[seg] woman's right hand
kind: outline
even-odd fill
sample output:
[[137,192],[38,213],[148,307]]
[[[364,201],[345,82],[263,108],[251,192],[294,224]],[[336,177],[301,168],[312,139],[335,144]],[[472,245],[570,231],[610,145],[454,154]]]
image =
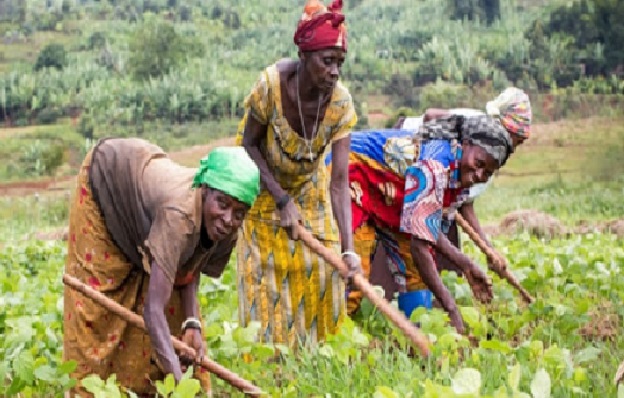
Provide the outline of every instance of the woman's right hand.
[[302,219],[300,213],[293,200],[291,198],[284,207],[280,211],[280,226],[286,229],[286,231],[290,239],[294,240],[298,240],[298,235],[297,226],[301,224]]

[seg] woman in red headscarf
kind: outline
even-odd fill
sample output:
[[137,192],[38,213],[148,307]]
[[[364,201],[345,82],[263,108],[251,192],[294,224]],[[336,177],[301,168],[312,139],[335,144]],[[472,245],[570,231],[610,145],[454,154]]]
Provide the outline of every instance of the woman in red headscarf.
[[[348,160],[350,144],[350,132],[357,120],[351,94],[338,80],[347,49],[347,37],[341,0],[336,0],[328,8],[317,0],[308,0],[293,40],[299,49],[299,60],[283,59],[265,69],[245,101],[245,115],[239,127],[238,143],[243,145],[260,170],[263,188],[258,199],[245,220],[237,250],[239,302],[239,317],[243,327],[256,320],[261,325],[260,337],[264,342],[286,344],[293,347],[298,343],[313,343],[336,331],[345,313],[345,286],[339,274],[298,240],[296,225],[301,224],[326,246],[340,253],[352,270],[359,268],[360,259],[354,252],[348,179]],[[330,177],[322,161],[331,149],[333,166]]]

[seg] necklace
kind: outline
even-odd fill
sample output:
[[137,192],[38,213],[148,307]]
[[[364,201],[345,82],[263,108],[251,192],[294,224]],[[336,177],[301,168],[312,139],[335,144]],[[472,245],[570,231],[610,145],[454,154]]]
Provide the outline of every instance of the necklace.
[[319,91],[319,97],[317,107],[317,113],[315,123],[314,123],[312,132],[309,139],[307,138],[307,134],[305,126],[305,122],[303,116],[301,105],[299,86],[299,69],[301,64],[298,64],[297,68],[296,77],[297,99],[298,109],[302,127],[303,129],[303,135],[304,141],[308,150],[311,162],[313,160],[312,147],[312,142],[316,134],[317,130],[320,112],[320,107],[322,95]]

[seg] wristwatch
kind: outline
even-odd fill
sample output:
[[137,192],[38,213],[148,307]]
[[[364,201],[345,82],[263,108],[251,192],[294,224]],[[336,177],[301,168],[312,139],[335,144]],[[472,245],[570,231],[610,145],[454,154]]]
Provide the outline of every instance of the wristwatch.
[[200,331],[202,330],[202,326],[200,321],[199,320],[199,319],[193,317],[189,317],[182,323],[181,330],[183,334],[187,329],[195,329]]

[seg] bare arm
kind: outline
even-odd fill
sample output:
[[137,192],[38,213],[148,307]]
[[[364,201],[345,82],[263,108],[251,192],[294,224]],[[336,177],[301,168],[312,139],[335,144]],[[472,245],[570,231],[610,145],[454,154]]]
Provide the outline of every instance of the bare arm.
[[199,305],[197,299],[197,293],[199,284],[200,274],[198,273],[194,278],[192,282],[182,287],[181,292],[181,301],[183,310],[186,318],[199,318]]
[[348,136],[332,143],[332,163],[330,189],[332,207],[338,226],[341,239],[341,248],[342,252],[350,251],[354,250],[352,227],[352,222],[351,203],[348,174],[348,163],[350,147],[350,136]]
[[491,243],[490,243],[481,227],[472,202],[467,202],[462,205],[459,210],[461,214],[464,218],[470,225],[479,235],[488,246],[492,247]]
[[250,157],[256,164],[260,172],[261,180],[262,184],[270,193],[276,202],[283,197],[287,193],[276,180],[271,171],[265,159],[260,150],[260,145],[262,140],[266,139],[267,133],[267,126],[261,124],[248,112],[242,144]]
[[170,340],[171,332],[165,314],[165,308],[170,299],[173,288],[173,284],[169,281],[164,273],[156,263],[152,262],[148,291],[143,314],[144,320],[155,352],[166,373],[173,373],[175,379],[179,381],[182,377],[182,373],[180,364]]
[[475,211],[473,203],[471,202],[462,205],[459,210],[462,215],[467,222],[477,233],[480,236],[484,243],[492,249],[493,256],[488,256],[487,260],[488,262],[488,267],[501,275],[500,272],[504,270],[507,266],[507,260],[499,252],[495,250],[491,242],[488,240],[486,235],[482,229]]
[[492,294],[491,281],[483,271],[469,257],[464,254],[450,242],[445,234],[440,234],[437,241],[436,246],[441,252],[461,269],[468,282],[475,297],[480,301],[484,303],[489,303],[492,299]]
[[[194,318],[199,320],[199,304],[197,300],[197,294],[200,277],[199,272],[195,277],[192,282],[184,286],[181,291],[181,304],[186,318]],[[205,342],[201,330],[194,328],[187,328],[182,334],[181,340],[195,351],[196,358],[202,358],[206,353]],[[187,353],[183,352],[180,355],[181,371],[186,373],[188,366],[193,365],[194,358]]]
[[448,313],[452,323],[460,334],[464,332],[464,327],[462,319],[455,301],[446,287],[443,283],[437,270],[434,260],[429,251],[429,243],[416,237],[412,237],[411,242],[411,252],[413,260],[422,280]]
[[463,273],[470,272],[473,266],[475,266],[470,258],[463,253],[449,241],[448,237],[444,234],[440,233],[437,240],[436,244],[436,248],[452,262],[458,266]]

